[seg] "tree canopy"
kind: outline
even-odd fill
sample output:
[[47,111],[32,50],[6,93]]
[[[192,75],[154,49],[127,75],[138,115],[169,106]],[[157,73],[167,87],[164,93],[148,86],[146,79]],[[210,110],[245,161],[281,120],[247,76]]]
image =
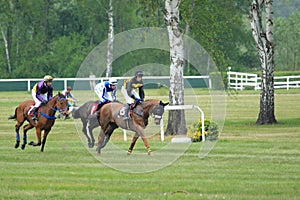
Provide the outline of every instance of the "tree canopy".
[[[0,1],[0,29],[1,33],[0,42],[0,78],[11,78],[40,77],[47,73],[57,77],[75,77],[81,63],[91,50],[107,38],[108,28],[108,18],[109,0],[29,0],[25,1],[17,0]],[[221,71],[225,71],[228,66],[237,71],[250,71],[259,68],[259,59],[252,39],[250,26],[247,18],[250,4],[249,0],[227,0],[223,1],[205,0],[201,1],[191,0],[181,1],[180,10],[180,17],[183,33],[194,39],[206,49]],[[274,40],[276,44],[275,55],[275,70],[299,70],[300,65],[299,52],[299,31],[297,31],[299,22],[299,3],[295,0],[282,2],[277,0],[274,3],[274,13],[275,19]],[[114,30],[115,34],[138,27],[165,27],[163,16],[164,0],[123,0],[121,1],[113,1],[114,11]],[[132,67],[148,63],[157,63],[169,65],[169,53],[154,49],[146,49],[128,53],[113,62],[113,71],[112,76],[117,76],[122,74]],[[192,65],[184,70],[185,75],[199,75]],[[158,69],[157,76],[161,73]]]

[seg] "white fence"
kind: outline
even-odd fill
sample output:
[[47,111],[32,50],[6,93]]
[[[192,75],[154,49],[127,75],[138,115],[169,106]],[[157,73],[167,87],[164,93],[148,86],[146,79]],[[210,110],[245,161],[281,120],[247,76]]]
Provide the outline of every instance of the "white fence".
[[[0,91],[6,91],[25,90],[30,91],[33,85],[37,82],[43,80],[40,78],[33,78],[29,79],[0,79]],[[95,78],[55,78],[54,80],[54,84],[60,83],[59,85],[60,89],[64,89],[68,86],[72,85],[76,80],[76,82],[80,82],[86,87],[84,88],[89,88],[89,82],[92,81],[96,82],[97,81],[101,81],[101,82],[106,80],[109,78],[101,77],[97,77]],[[188,81],[191,85],[191,87],[194,87],[195,83],[199,86],[200,87],[204,87],[211,88],[211,81],[209,77],[210,76],[184,76],[183,79]],[[148,82],[151,83],[159,83],[159,82],[168,84],[169,82],[169,76],[144,76],[143,79],[146,86]],[[127,79],[132,77],[111,77],[117,79],[121,82],[120,83],[124,82],[121,80]],[[201,84],[197,84],[201,82],[201,80],[205,82]],[[192,80],[197,80],[195,81]]]
[[[255,91],[260,89],[261,82],[261,78],[256,74],[233,72],[229,71],[228,73],[227,71],[228,81],[228,88],[234,89],[237,90],[243,90],[247,87],[253,87]],[[285,89],[289,90],[291,88],[300,88],[300,76],[275,76],[274,79],[274,88],[277,89]]]
[[[202,124],[202,133],[204,133],[204,113],[200,107],[195,105],[175,105],[171,106],[169,105],[165,107],[165,111],[170,110],[190,110],[195,109],[200,113],[200,117]],[[164,123],[163,118],[161,118],[160,125],[160,132],[161,140],[163,143],[164,139]],[[127,141],[127,134],[125,129],[123,129],[123,133],[124,141]],[[205,140],[205,134],[203,134],[202,138],[202,142],[206,141]]]

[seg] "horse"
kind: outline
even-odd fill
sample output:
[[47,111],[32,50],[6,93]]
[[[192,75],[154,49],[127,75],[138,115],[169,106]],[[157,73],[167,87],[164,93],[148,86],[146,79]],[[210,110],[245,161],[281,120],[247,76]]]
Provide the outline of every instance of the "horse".
[[[47,137],[51,129],[54,124],[56,118],[55,115],[56,111],[58,111],[65,117],[68,113],[68,104],[66,99],[64,95],[59,93],[51,99],[47,104],[41,106],[38,111],[38,121],[33,120],[31,116],[28,116],[28,111],[35,102],[32,100],[28,100],[21,103],[19,105],[15,110],[15,114],[11,116],[7,119],[16,119],[17,121],[15,126],[16,136],[16,142],[14,148],[18,148],[20,144],[20,139],[19,130],[25,121],[27,121],[30,123],[23,126],[23,143],[20,148],[24,150],[27,143],[27,131],[35,127],[37,139],[37,143],[31,141],[28,145],[37,146],[41,145],[41,152],[43,152]],[[41,132],[44,131],[43,139],[41,142]]]
[[164,103],[159,100],[150,99],[139,103],[140,104],[135,104],[135,108],[130,112],[131,118],[128,120],[124,120],[122,115],[124,115],[124,104],[117,102],[112,102],[103,106],[100,110],[100,127],[101,127],[96,150],[99,155],[101,153],[101,149],[105,147],[111,136],[113,132],[116,128],[120,127],[124,129],[130,130],[136,132],[132,139],[130,146],[127,152],[128,156],[131,154],[136,142],[139,137],[141,137],[145,146],[147,150],[148,155],[151,156],[152,154],[147,137],[145,135],[144,130],[148,124],[148,119],[151,114],[155,115],[154,116],[154,121],[156,125],[160,124],[161,119],[164,112],[164,107],[170,103]]
[[72,116],[75,120],[76,119],[80,118],[83,125],[82,130],[88,141],[88,146],[89,148],[93,148],[94,146],[95,140],[92,132],[94,128],[96,128],[100,125],[98,117],[89,117],[91,113],[91,111],[95,103],[98,103],[93,101],[88,101],[78,108],[72,110]]

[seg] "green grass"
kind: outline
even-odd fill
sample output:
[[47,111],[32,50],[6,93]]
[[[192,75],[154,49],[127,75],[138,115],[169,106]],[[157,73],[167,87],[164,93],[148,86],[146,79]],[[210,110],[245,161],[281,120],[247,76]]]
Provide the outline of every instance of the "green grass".
[[[300,156],[300,106],[299,102],[300,92],[292,89],[290,94],[285,91],[277,92],[275,97],[276,117],[279,123],[275,125],[261,126],[255,125],[259,109],[259,93],[244,91],[227,97],[227,108],[225,124],[219,140],[211,152],[201,160],[198,156],[202,143],[193,143],[181,157],[170,165],[157,171],[145,173],[125,173],[106,166],[97,160],[92,154],[88,152],[77,133],[73,120],[65,121],[57,120],[49,136],[44,152],[40,153],[40,147],[27,146],[25,150],[14,149],[14,121],[8,121],[7,117],[13,113],[15,107],[22,100],[31,98],[30,94],[23,92],[0,92],[0,187],[0,199],[158,199],[298,199],[300,195]],[[197,102],[209,117],[211,99],[206,91],[197,91]],[[125,149],[129,146],[130,141],[124,142],[120,130],[112,135],[111,141]],[[157,135],[150,138],[150,143],[155,155],[155,151],[160,149],[170,138],[164,143],[160,142]],[[142,142],[139,140],[133,153],[145,152]],[[28,136],[28,141],[36,140],[34,130],[30,130]],[[155,97],[156,93],[151,91],[146,91],[149,95]],[[193,103],[191,99],[187,97],[186,102]],[[167,96],[161,98],[167,101]],[[81,99],[81,103],[88,99]]]

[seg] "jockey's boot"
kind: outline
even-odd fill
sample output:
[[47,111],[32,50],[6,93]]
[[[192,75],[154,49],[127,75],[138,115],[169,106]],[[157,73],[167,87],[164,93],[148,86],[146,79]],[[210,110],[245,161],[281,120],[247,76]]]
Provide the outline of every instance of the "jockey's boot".
[[38,120],[37,115],[37,108],[34,107],[31,112],[32,112],[32,120]]
[[92,107],[90,115],[89,114],[88,119],[90,119],[94,117],[98,117],[99,112],[97,112],[100,108],[102,104],[102,102],[97,103],[99,104],[95,103],[94,102],[94,106]]
[[124,112],[125,110],[123,119],[125,120],[129,120],[130,119],[129,112],[131,104],[126,104],[125,107]]

